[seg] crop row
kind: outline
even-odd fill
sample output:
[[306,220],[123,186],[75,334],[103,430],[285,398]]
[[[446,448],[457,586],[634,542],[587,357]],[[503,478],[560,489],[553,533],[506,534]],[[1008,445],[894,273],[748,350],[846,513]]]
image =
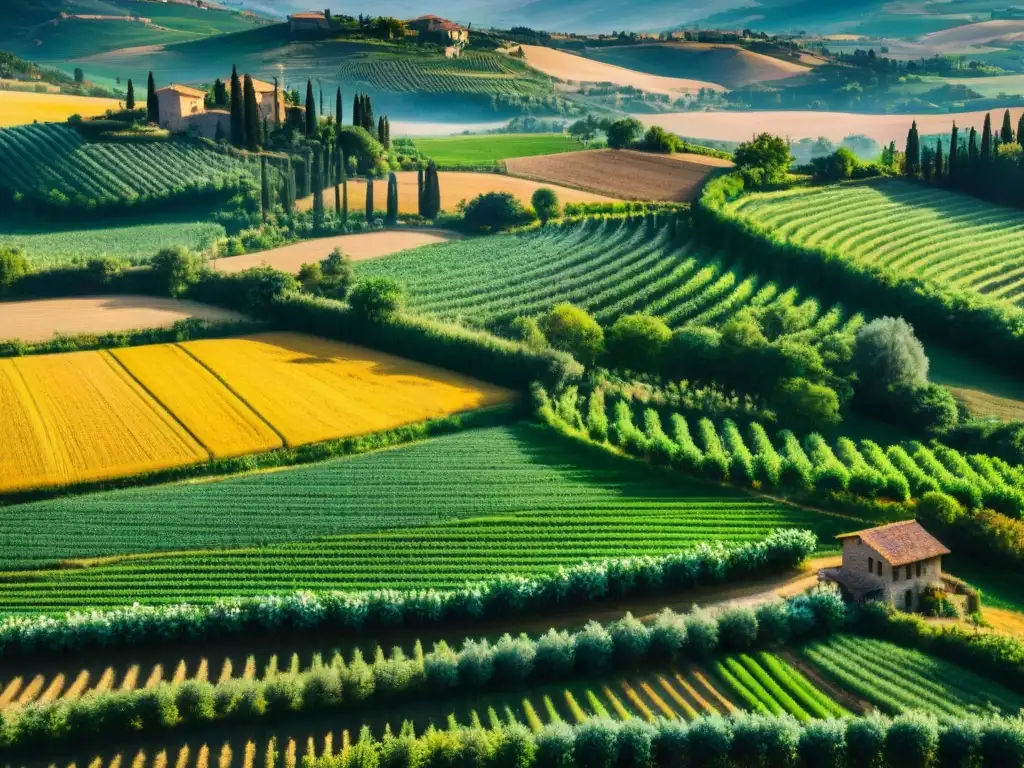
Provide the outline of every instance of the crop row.
[[859,315],[849,316],[841,307],[821,308],[814,299],[802,297],[797,289],[765,280],[723,254],[708,253],[692,239],[679,243],[669,228],[621,221],[593,221],[520,235],[447,243],[413,251],[386,259],[359,264],[360,275],[394,277],[406,286],[412,312],[443,319],[488,322],[516,316],[538,314],[561,302],[572,302],[590,311],[601,323],[610,323],[623,314],[643,312],[660,317],[672,327],[723,324],[742,309],[765,309],[778,305],[798,306],[806,318],[805,336],[817,337],[837,330],[854,331],[863,320]]
[[204,149],[188,142],[104,143],[86,143],[73,128],[55,124],[33,124],[0,131],[0,163],[5,169],[2,185],[14,192],[63,199],[83,198],[103,203],[117,200],[156,197],[186,188],[207,189],[227,188],[236,185],[241,177],[254,174],[259,167],[234,157]]
[[995,682],[933,657],[883,641],[853,636],[837,636],[829,640],[810,644],[802,653],[829,678],[890,714],[894,714],[913,709],[928,711],[943,719],[960,720],[971,715],[1016,714],[1024,707],[1024,697]]
[[733,421],[725,418],[718,426],[706,417],[691,417],[638,406],[624,399],[606,403],[603,392],[597,389],[586,403],[571,393],[555,404],[552,416],[598,440],[608,440],[631,453],[712,480],[768,489],[832,492],[848,491],[863,497],[906,501],[930,491],[946,492],[968,507],[987,507],[1015,517],[1024,516],[1024,467],[1011,465],[996,457],[964,454],[936,442],[929,446],[915,440],[883,447],[871,440],[854,441],[843,436],[830,443],[818,434],[809,434],[801,441],[791,430],[780,430],[773,441],[762,424],[751,422],[744,431]]
[[1024,217],[1019,211],[992,205],[968,196],[902,182],[888,182],[876,184],[855,184],[744,196],[726,206],[727,213],[763,226],[773,239],[832,252],[868,266],[885,268],[897,274],[915,277],[944,288],[968,289],[999,299],[1024,305]]
[[368,89],[399,93],[412,92],[522,96],[547,95],[548,89],[540,86],[536,77],[510,68],[493,56],[468,56],[460,60],[438,60],[415,57],[374,54],[365,54],[343,58],[338,76],[346,82],[354,82]]

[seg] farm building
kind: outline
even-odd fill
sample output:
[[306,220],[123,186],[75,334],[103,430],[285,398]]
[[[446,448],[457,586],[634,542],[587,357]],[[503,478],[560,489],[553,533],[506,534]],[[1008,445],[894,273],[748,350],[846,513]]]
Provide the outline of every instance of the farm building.
[[941,557],[951,552],[944,545],[932,536],[916,520],[908,520],[837,536],[842,543],[842,565],[838,568],[824,569],[818,573],[821,580],[837,582],[847,595],[856,601],[879,599],[886,600],[901,610],[914,611],[920,609],[922,593],[930,586],[942,581]]
[[325,30],[329,29],[329,23],[326,16],[323,12],[303,12],[301,13],[293,14],[288,17],[290,28],[290,32],[307,32]]
[[[156,91],[159,108],[159,126],[176,133],[190,133],[214,139],[219,124],[222,136],[230,136],[230,114],[224,109],[207,109],[205,105],[206,91],[178,84],[173,84]],[[274,124],[277,115],[284,120],[286,107],[283,88],[276,91],[279,110],[275,116],[274,103],[275,88],[273,84],[254,79],[253,84],[261,119]]]
[[465,45],[469,40],[469,29],[446,19],[433,15],[427,15],[406,21],[406,26],[417,33],[420,40],[424,42],[432,42],[447,46]]

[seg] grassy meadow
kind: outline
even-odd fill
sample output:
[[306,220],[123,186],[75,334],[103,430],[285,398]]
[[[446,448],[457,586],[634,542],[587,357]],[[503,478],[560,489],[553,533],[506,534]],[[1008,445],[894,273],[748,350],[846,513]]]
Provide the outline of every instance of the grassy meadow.
[[432,159],[441,167],[497,165],[503,160],[518,157],[554,154],[577,151],[585,148],[580,142],[561,134],[494,134],[490,135],[461,136],[442,138],[428,138],[416,139],[415,143],[420,152]]

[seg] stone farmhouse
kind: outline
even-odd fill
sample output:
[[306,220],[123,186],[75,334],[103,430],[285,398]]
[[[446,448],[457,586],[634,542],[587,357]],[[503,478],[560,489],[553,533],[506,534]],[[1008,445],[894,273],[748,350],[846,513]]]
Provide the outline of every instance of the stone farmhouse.
[[[219,125],[221,134],[226,137],[230,136],[230,113],[223,109],[208,109],[205,105],[206,91],[179,84],[173,84],[155,91],[159,107],[159,126],[175,133],[187,133],[214,139]],[[273,124],[275,120],[274,101],[274,84],[252,79],[261,119]],[[285,102],[284,89],[280,88],[277,93],[280,119],[285,120]],[[230,76],[224,82],[230,82]]]
[[824,569],[818,573],[821,580],[837,582],[845,594],[855,601],[878,599],[884,600],[905,611],[920,610],[922,593],[931,585],[942,582],[941,557],[951,553],[944,545],[932,536],[916,520],[908,520],[837,536],[842,543],[842,565],[838,568]]
[[457,58],[461,55],[462,49],[469,43],[469,29],[446,19],[433,15],[426,15],[406,21],[407,29],[416,33],[420,41],[435,43],[445,47],[445,55],[450,58]]

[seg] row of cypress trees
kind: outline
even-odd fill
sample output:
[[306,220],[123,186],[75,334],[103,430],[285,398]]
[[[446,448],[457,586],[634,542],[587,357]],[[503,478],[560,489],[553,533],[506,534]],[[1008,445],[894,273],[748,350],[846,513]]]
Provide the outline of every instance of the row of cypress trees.
[[353,109],[353,126],[364,128],[371,136],[375,134],[376,126],[372,104],[370,96],[366,94],[356,94],[354,98]]
[[[922,145],[916,120],[908,133],[904,170],[907,176],[916,177],[1003,203],[1024,205],[1024,113],[1020,116],[1015,133],[1010,111],[1006,109],[999,132],[994,132],[991,114],[986,114],[981,135],[973,127],[963,136],[954,122],[948,145],[948,153],[941,138],[935,145]],[[893,153],[894,147],[890,147],[889,154]]]

